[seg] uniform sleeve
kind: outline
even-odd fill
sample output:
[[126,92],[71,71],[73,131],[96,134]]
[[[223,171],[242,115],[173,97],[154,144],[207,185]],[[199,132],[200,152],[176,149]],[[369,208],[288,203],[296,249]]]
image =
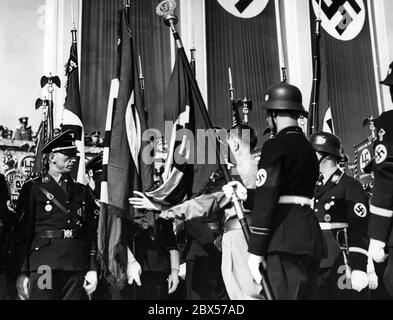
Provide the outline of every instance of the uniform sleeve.
[[349,256],[349,262],[352,270],[360,270],[366,272],[367,270],[368,250],[367,227],[368,205],[367,200],[364,195],[363,189],[360,183],[355,180],[349,180],[348,186],[346,188],[346,193],[345,197],[346,201],[346,213],[349,225],[348,232]]
[[256,188],[252,219],[250,230],[249,252],[256,255],[262,256],[266,254],[271,234],[271,225],[272,215],[278,201],[280,194],[280,190],[282,171],[282,156],[273,140],[266,142],[262,149],[260,161],[258,167],[258,171],[256,179]]
[[175,234],[174,232],[173,221],[161,219],[158,219],[157,222],[161,224],[163,235],[165,246],[168,251],[173,250],[178,250],[178,247]]
[[372,191],[372,196],[370,200],[370,213],[368,231],[369,238],[381,241],[385,243],[388,241],[390,231],[392,226],[393,208],[393,162],[384,161],[378,164],[374,164],[373,172],[374,174],[374,185]]
[[95,214],[96,206],[95,201],[93,195],[87,187],[84,187],[85,189],[87,199],[86,200],[86,225],[87,237],[89,245],[89,270],[98,270],[97,255],[97,229],[96,212]]
[[172,207],[167,211],[172,215],[179,219],[188,220],[199,218],[205,218],[209,217],[213,215],[225,207],[230,204],[230,200],[226,198],[223,192],[216,192],[212,194],[205,194],[195,198],[186,201],[178,205]]
[[33,182],[27,182],[23,187],[20,193],[17,204],[16,211],[18,219],[15,226],[15,236],[16,242],[15,246],[16,254],[17,273],[29,273],[29,261],[30,249],[34,234],[35,207]]

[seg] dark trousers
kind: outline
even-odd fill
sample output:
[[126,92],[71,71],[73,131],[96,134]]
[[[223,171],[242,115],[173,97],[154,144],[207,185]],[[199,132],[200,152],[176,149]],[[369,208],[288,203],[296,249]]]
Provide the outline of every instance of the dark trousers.
[[370,294],[368,288],[365,289],[360,292],[356,291],[351,288],[350,279],[346,278],[345,270],[343,266],[336,267],[320,269],[319,274],[319,300],[370,300]]
[[391,246],[388,251],[388,256],[386,265],[385,269],[383,273],[383,280],[381,284],[385,287],[389,298],[391,299],[393,296],[393,249]]
[[320,260],[306,256],[281,253],[273,254],[267,256],[267,275],[270,282],[275,299],[280,300],[310,300],[318,298],[318,273]]
[[13,277],[6,271],[1,270],[0,273],[0,300],[16,300],[16,295],[17,297],[16,290],[16,279]]
[[193,260],[186,261],[186,279],[187,300],[227,300],[229,299],[221,273],[221,254],[216,256],[210,256],[198,257]]
[[88,298],[83,287],[84,273],[79,271],[68,271],[52,270],[51,275],[34,272],[30,272],[30,300],[84,300]]

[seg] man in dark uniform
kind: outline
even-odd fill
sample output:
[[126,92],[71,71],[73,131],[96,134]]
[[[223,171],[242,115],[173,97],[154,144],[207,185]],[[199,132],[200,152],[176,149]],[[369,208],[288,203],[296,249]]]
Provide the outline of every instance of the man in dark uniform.
[[14,140],[24,140],[31,141],[32,139],[32,132],[31,127],[27,127],[28,123],[28,117],[21,117],[20,119],[19,117],[20,127],[15,130]]
[[10,200],[7,184],[4,175],[0,174],[0,300],[13,300],[16,298],[15,281],[14,268],[15,270],[14,261],[14,250],[13,243],[14,228],[16,221],[16,214],[8,208],[8,203]]
[[271,129],[275,133],[275,138],[268,141],[263,145],[256,180],[256,188],[253,210],[252,222],[250,226],[249,257],[248,264],[253,277],[258,284],[261,280],[260,265],[266,267],[274,297],[279,300],[312,299],[317,297],[319,264],[326,252],[326,244],[318,220],[314,215],[311,207],[314,188],[319,176],[319,167],[317,158],[313,149],[298,125],[298,119],[307,115],[302,103],[302,95],[298,88],[288,84],[279,84],[268,88],[262,108],[267,111],[267,120]]
[[17,290],[21,299],[56,300],[63,299],[71,299],[78,300],[86,297],[84,290],[90,296],[94,291],[97,285],[97,271],[96,254],[97,242],[96,227],[94,221],[93,200],[87,187],[73,181],[69,174],[73,168],[77,152],[75,144],[75,135],[72,130],[68,130],[55,138],[42,148],[42,153],[48,154],[49,164],[49,171],[40,178],[26,183],[22,190],[18,203],[17,211],[19,215],[19,222],[17,228],[17,252],[19,276],[17,280]]
[[328,246],[328,257],[322,260],[320,267],[319,293],[321,299],[369,299],[367,270],[368,254],[367,224],[368,204],[361,184],[353,178],[347,175],[338,168],[338,163],[342,160],[341,143],[338,137],[330,133],[320,132],[310,136],[310,141],[319,159],[321,175],[314,193],[314,211],[319,221]]
[[368,234],[370,239],[369,250],[369,254],[375,262],[380,263],[384,262],[387,257],[386,253],[388,253],[388,261],[384,275],[384,284],[389,293],[393,296],[393,234],[392,229],[393,207],[393,111],[389,111],[383,113],[375,122],[376,138],[373,147],[375,152],[375,156],[370,165],[365,168],[367,172],[372,170],[374,175],[374,180],[371,199],[370,200],[370,214],[368,228]]

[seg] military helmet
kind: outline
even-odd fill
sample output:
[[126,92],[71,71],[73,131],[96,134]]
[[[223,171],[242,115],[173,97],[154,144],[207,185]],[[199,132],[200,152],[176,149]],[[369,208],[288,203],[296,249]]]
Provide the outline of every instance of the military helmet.
[[324,132],[320,132],[313,134],[309,139],[309,140],[315,151],[328,154],[333,155],[339,159],[339,160],[343,159],[343,156],[341,152],[341,143],[340,139],[336,136],[330,133]]
[[302,103],[302,95],[299,89],[292,85],[285,83],[280,84],[271,86],[267,90],[265,97],[265,101],[262,105],[262,108],[266,110],[289,111],[296,112],[306,117],[309,115],[305,110]]

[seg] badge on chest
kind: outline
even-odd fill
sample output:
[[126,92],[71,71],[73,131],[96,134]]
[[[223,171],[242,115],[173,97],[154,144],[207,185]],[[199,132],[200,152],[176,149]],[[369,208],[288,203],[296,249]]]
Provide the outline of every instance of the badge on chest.
[[48,200],[46,203],[45,207],[45,211],[48,213],[51,213],[53,209],[53,207],[50,201]]

